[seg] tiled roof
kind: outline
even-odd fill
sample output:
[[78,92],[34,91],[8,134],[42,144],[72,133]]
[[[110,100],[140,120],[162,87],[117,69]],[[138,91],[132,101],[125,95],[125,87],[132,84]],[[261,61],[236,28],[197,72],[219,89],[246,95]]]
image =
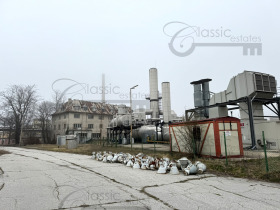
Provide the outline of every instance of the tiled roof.
[[[89,101],[77,100],[73,99],[75,100],[69,100],[63,104],[62,105],[59,111],[56,112],[52,115],[54,115],[66,112],[77,112],[84,113],[82,112],[89,113],[98,114],[111,115],[115,115],[118,111],[118,106],[116,105],[103,103],[101,102],[93,102]],[[129,109],[131,108],[127,107],[128,110],[131,110]]]

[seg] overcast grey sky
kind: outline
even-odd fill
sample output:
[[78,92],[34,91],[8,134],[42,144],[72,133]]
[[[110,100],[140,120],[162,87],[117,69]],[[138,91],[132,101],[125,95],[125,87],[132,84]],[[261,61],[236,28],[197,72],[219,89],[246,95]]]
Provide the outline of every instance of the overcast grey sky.
[[[52,86],[53,82],[62,78],[67,78],[86,85],[92,90],[101,85],[101,76],[103,72],[106,76],[106,83],[109,88],[117,87],[114,94],[108,94],[107,99],[121,100],[124,96],[119,95],[129,93],[129,88],[135,85],[140,85],[134,91],[136,99],[145,99],[139,96],[149,92],[148,82],[149,68],[158,67],[159,83],[169,81],[171,85],[171,106],[179,115],[183,114],[184,108],[193,108],[193,88],[190,84],[191,81],[206,78],[213,78],[210,87],[212,92],[218,92],[226,89],[230,78],[246,70],[262,72],[272,74],[280,81],[279,60],[280,14],[279,1],[177,1],[150,1],[80,0],[0,0],[0,65],[1,77],[0,90],[4,90],[8,85],[17,84],[36,84],[39,93],[43,99],[50,100],[53,93]],[[172,39],[163,32],[164,25],[174,21],[185,23],[169,25],[168,32],[172,36],[186,24],[204,30],[218,29],[223,32],[227,30],[231,36],[237,37],[241,36],[248,37],[241,42],[257,42],[262,43],[262,56],[243,56],[242,47],[197,47],[189,56],[179,57],[170,51],[168,44]],[[195,37],[195,42],[214,43],[229,43],[229,37],[207,37],[206,31],[203,37]],[[55,88],[63,90],[74,83],[73,81],[60,80],[55,83]],[[97,100],[102,97],[91,91],[83,93],[83,99]],[[254,36],[257,40],[247,40]],[[183,47],[188,47],[189,42]]]

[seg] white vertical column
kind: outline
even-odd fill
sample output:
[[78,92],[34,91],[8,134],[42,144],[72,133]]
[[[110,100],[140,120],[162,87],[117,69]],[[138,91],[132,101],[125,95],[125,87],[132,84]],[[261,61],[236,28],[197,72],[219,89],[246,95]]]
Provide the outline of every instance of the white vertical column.
[[158,77],[157,70],[156,68],[152,68],[149,70],[149,74],[150,90],[150,108],[152,111],[152,118],[159,118],[159,114],[158,91]]
[[163,119],[164,123],[167,123],[172,120],[171,117],[171,106],[170,89],[170,83],[168,82],[162,82],[162,101],[163,115]]

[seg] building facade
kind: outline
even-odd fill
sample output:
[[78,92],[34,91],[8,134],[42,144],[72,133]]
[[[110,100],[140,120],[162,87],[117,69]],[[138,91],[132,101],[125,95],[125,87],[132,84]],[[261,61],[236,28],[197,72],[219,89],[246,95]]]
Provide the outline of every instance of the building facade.
[[72,134],[78,136],[79,140],[84,142],[88,140],[93,139],[106,138],[107,134],[107,128],[114,115],[117,113],[117,107],[118,106],[99,102],[93,102],[73,99],[69,99],[66,103],[62,104],[58,111],[52,115],[52,120],[53,138],[56,139],[58,135],[70,135]]

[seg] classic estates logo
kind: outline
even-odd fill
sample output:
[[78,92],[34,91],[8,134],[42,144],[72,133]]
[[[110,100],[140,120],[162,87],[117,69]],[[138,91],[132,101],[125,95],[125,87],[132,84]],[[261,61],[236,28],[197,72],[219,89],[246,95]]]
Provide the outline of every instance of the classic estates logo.
[[252,56],[257,55],[262,55],[262,48],[261,37],[257,36],[249,35],[241,35],[237,36],[233,35],[231,30],[223,27],[217,28],[212,28],[208,29],[190,25],[183,22],[174,21],[168,23],[164,25],[163,30],[164,34],[171,38],[168,45],[171,52],[177,56],[182,57],[188,56],[193,53],[196,48],[209,47],[237,47],[242,48],[243,55],[248,55],[248,54]]

